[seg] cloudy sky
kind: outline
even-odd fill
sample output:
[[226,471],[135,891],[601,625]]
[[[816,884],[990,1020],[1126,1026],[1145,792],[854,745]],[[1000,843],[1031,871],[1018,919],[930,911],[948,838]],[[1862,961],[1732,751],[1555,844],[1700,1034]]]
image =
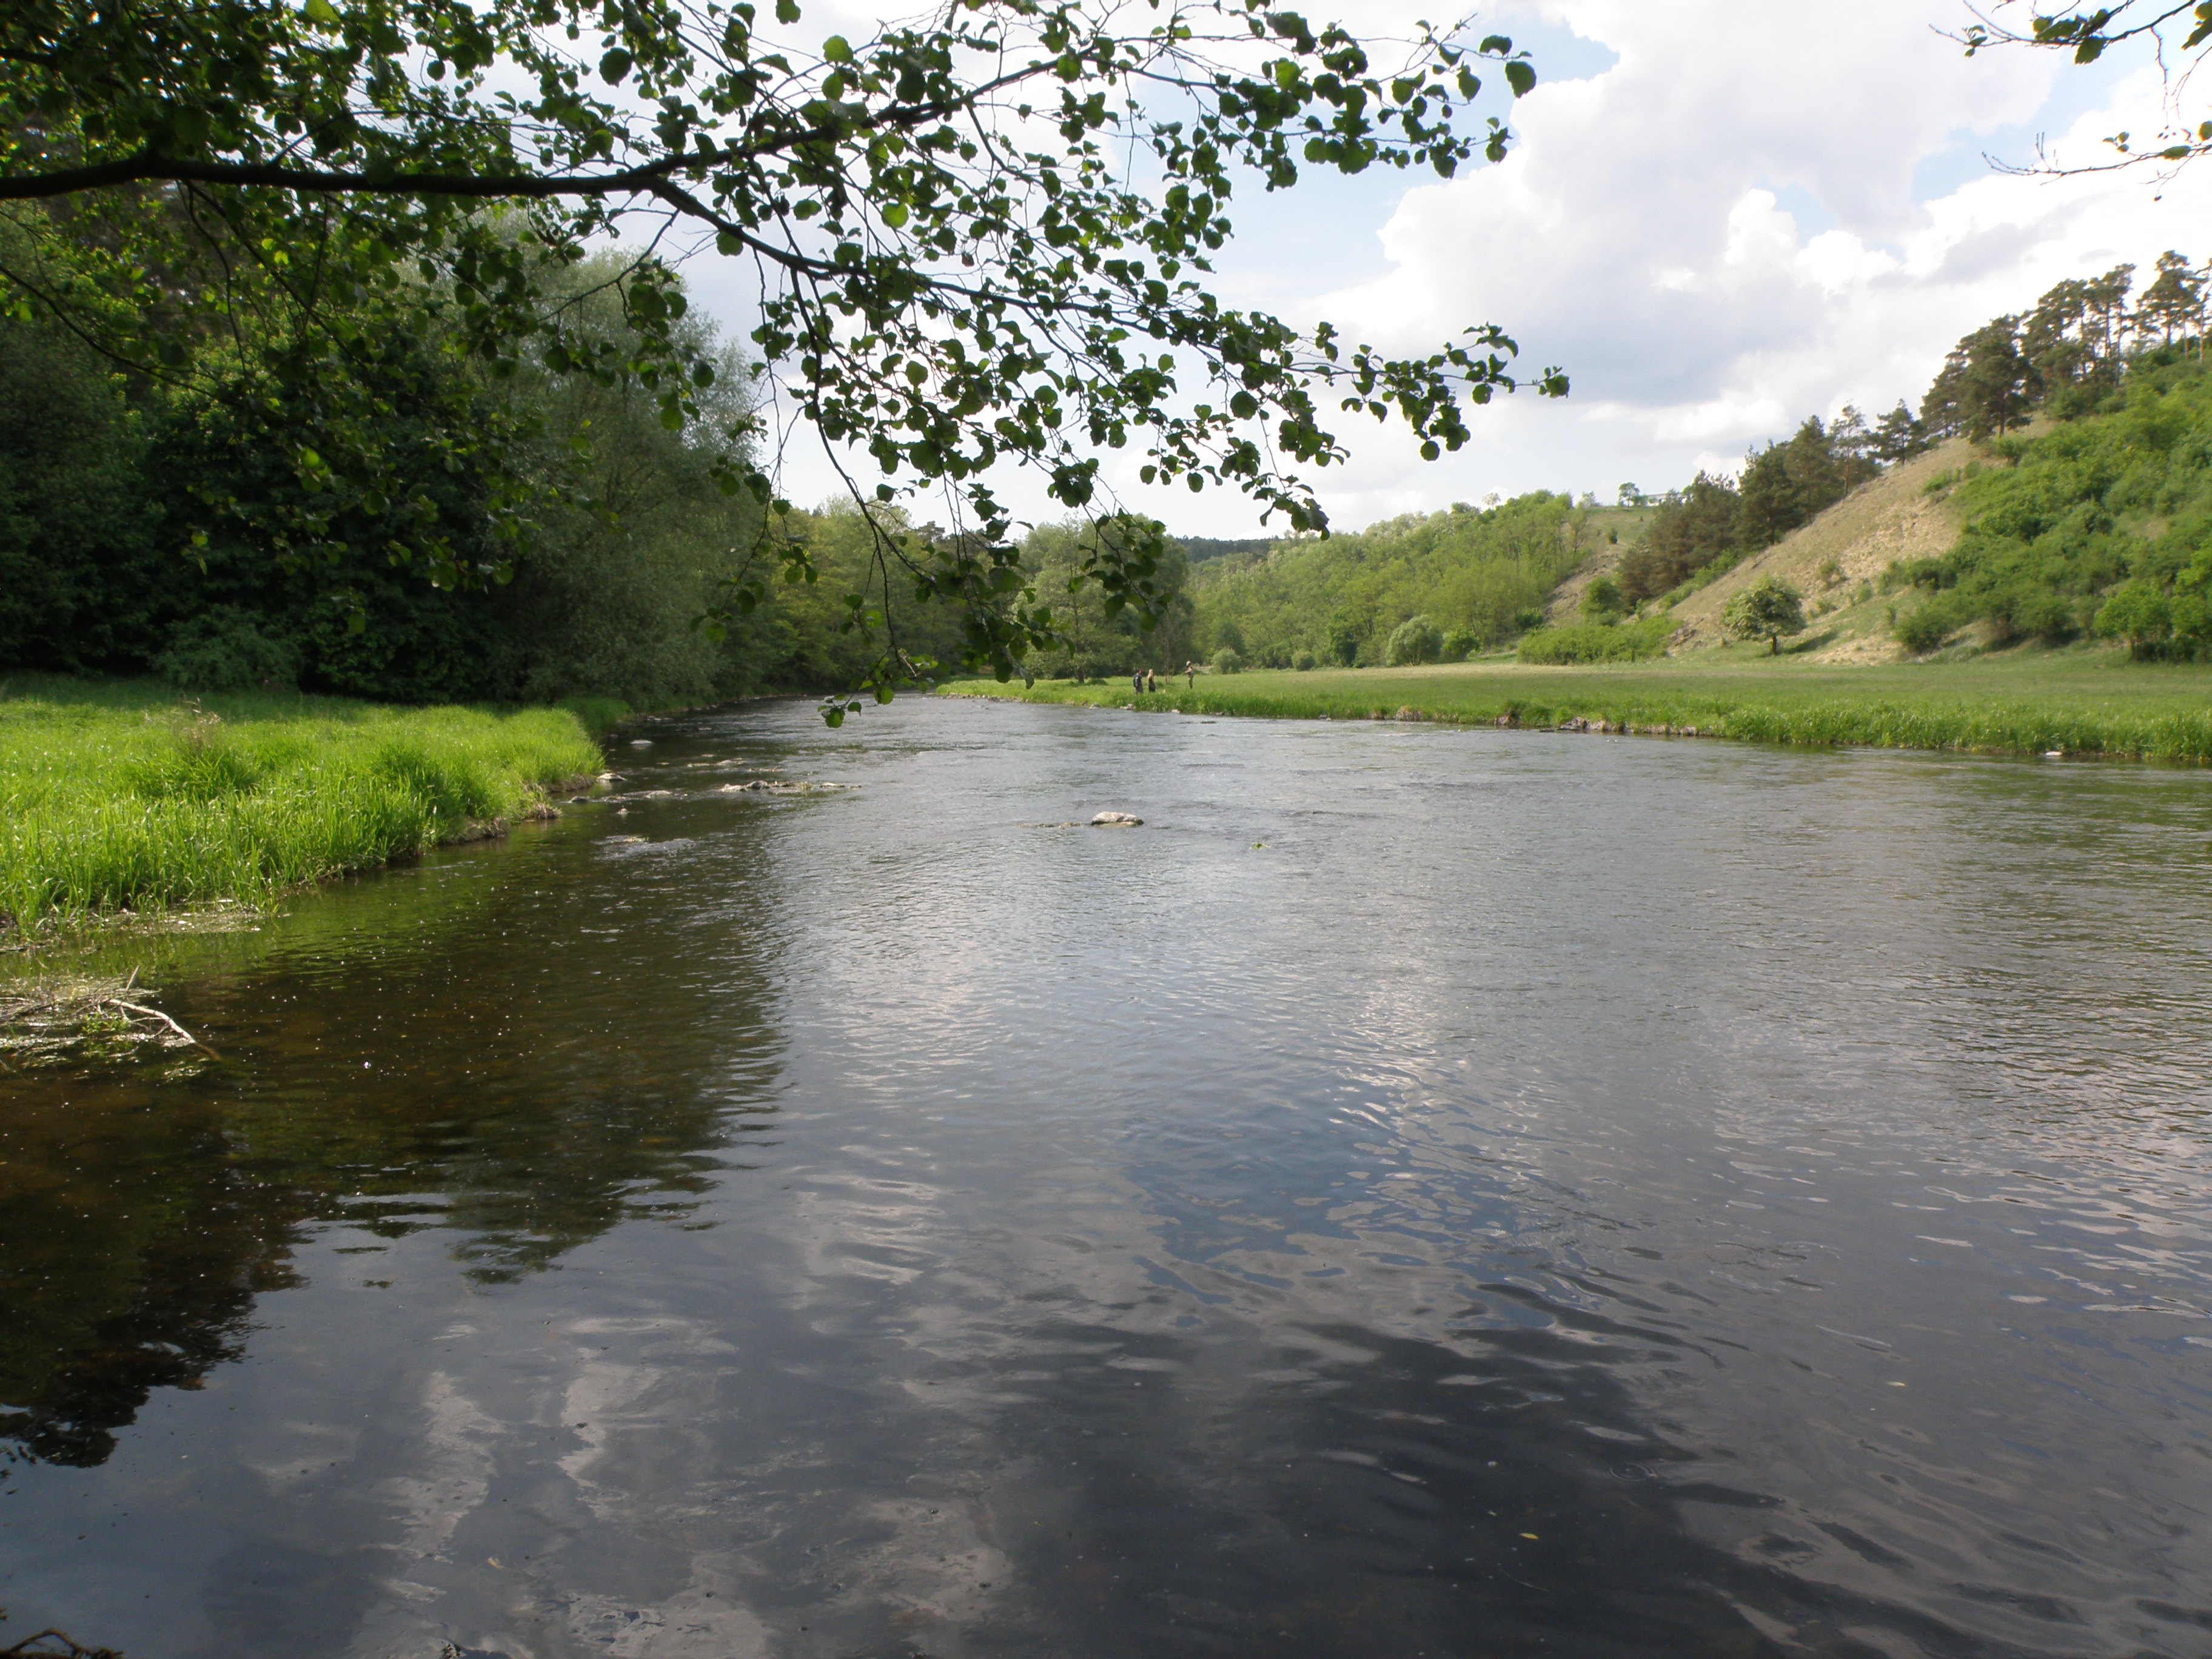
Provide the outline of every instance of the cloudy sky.
[[[1970,60],[1938,31],[1968,21],[1960,0],[1524,0],[1482,10],[1476,25],[1534,49],[1541,83],[1509,114],[1518,141],[1508,160],[1445,183],[1375,173],[1238,202],[1237,241],[1218,264],[1223,297],[1407,353],[1431,349],[1474,321],[1495,320],[1521,342],[1524,364],[1566,368],[1574,392],[1564,404],[1519,396],[1478,413],[1472,447],[1425,465],[1399,434],[1363,424],[1350,466],[1318,476],[1337,526],[1536,488],[1595,491],[1608,501],[1625,480],[1652,489],[1740,463],[1745,448],[1852,402],[1872,416],[1921,394],[1951,343],[1991,315],[2025,307],[2053,283],[2179,248],[2200,261],[2212,252],[2212,162],[2164,185],[2141,172],[2057,179],[2002,175],[1984,157],[2032,161],[2040,137],[2060,161],[2098,159],[2107,133],[2159,130],[2163,100],[2156,67],[2141,54],[2080,70],[2054,55],[2002,52]],[[1234,495],[1150,492],[1135,484],[1133,457],[1115,481],[1124,498],[1188,535],[1261,534],[1253,509]],[[804,444],[787,461],[787,493],[809,501],[835,489],[829,466]],[[1365,0],[1335,11],[1363,33],[1395,33],[1422,7]],[[742,303],[708,283],[700,297],[742,326]],[[1008,496],[1039,515],[1048,504],[1016,486]]]

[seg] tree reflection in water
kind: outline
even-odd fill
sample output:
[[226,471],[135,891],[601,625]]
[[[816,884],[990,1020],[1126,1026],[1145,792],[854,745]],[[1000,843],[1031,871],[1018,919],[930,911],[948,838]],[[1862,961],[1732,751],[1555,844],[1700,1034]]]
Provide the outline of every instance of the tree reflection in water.
[[[211,1368],[241,1357],[258,1296],[299,1283],[289,1261],[297,1243],[333,1224],[384,1240],[445,1227],[466,1276],[484,1284],[517,1280],[633,1218],[684,1222],[732,1157],[732,1141],[768,1127],[755,1085],[775,1071],[775,1043],[750,1013],[757,987],[621,973],[622,933],[584,897],[592,844],[556,834],[533,845],[453,855],[431,867],[300,900],[295,914],[260,934],[109,944],[105,951],[179,988],[168,1004],[225,1056],[127,1059],[9,1077],[0,1151],[0,1456],[80,1466],[100,1464],[156,1388],[197,1388]],[[667,896],[648,866],[629,890],[641,921]],[[650,951],[680,949],[684,921],[662,908]],[[705,922],[726,938],[729,916]]]

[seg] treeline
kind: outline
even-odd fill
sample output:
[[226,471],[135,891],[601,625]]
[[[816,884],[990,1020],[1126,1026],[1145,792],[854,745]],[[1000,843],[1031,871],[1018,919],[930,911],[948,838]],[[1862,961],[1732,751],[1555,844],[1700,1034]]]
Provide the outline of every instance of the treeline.
[[1391,639],[1413,621],[1424,624],[1401,635],[1400,655],[1460,657],[1540,623],[1544,601],[1598,544],[1594,514],[1563,494],[1538,491],[1483,509],[1461,503],[1443,513],[1405,515],[1360,531],[1278,542],[1264,553],[1218,557],[1194,567],[1189,578],[1197,653],[1211,659],[1224,650],[1256,665],[1289,667],[1304,659],[1341,665],[1381,663],[1392,657]]
[[1923,417],[1932,436],[1965,435],[1978,443],[2021,426],[2039,410],[2063,420],[2091,412],[2118,389],[2132,358],[2157,348],[2181,347],[2199,353],[2205,328],[2207,271],[2193,267],[2186,256],[2171,250],[2157,259],[2154,280],[2132,305],[2129,301],[2136,267],[2123,264],[2094,279],[2069,279],[2050,289],[2030,312],[2000,316],[1960,339],[1948,357],[1923,403]]
[[[896,550],[917,528],[896,507],[838,506],[775,516],[730,478],[751,428],[744,366],[703,322],[678,315],[678,337],[719,372],[683,387],[689,418],[672,422],[668,386],[638,348],[636,307],[684,307],[680,286],[637,290],[620,262],[604,255],[572,264],[559,279],[562,335],[538,353],[494,363],[465,349],[466,308],[425,295],[318,317],[314,362],[301,363],[308,337],[280,306],[214,305],[189,356],[162,375],[119,371],[112,356],[27,307],[0,319],[0,670],[166,677],[185,690],[278,687],[400,702],[542,702],[591,695],[656,708],[772,690],[838,690],[857,684],[888,644],[951,667],[966,643],[966,619],[951,605],[916,603]],[[1039,595],[1072,625],[1068,660],[1110,670],[1188,649],[1187,603],[1149,636],[1086,591]],[[8,262],[68,280],[66,240],[0,217]],[[747,607],[726,603],[794,540],[811,554],[816,580],[772,583]],[[1064,588],[1075,531],[1041,531],[1031,562]],[[382,477],[348,465],[340,452],[393,458]]]
[[[558,377],[524,365],[502,383],[471,386],[472,367],[429,340],[396,341],[356,367],[400,441],[463,399],[484,420],[529,425],[535,488],[502,537],[496,482],[448,454],[422,456],[405,501],[335,501],[313,547],[286,546],[283,532],[313,507],[288,453],[267,435],[277,391],[243,371],[226,383],[221,357],[184,388],[131,382],[76,340],[31,320],[0,323],[0,670],[166,676],[186,690],[274,685],[395,702],[545,701],[595,693],[651,708],[775,688],[830,689],[853,684],[882,643],[847,628],[846,591],[883,594],[875,537],[856,507],[791,514],[774,529],[813,548],[820,580],[772,589],[766,602],[728,621],[720,638],[696,624],[740,574],[767,557],[759,507],[718,487],[714,447],[743,381],[734,369],[706,395],[726,404],[679,433],[668,429],[653,392],[633,377]],[[434,520],[469,580],[435,586],[423,563],[386,553],[404,520]],[[921,656],[957,652],[957,623],[939,609],[908,607],[899,641]],[[577,303],[618,337],[623,320],[608,270],[587,264],[576,271]]]

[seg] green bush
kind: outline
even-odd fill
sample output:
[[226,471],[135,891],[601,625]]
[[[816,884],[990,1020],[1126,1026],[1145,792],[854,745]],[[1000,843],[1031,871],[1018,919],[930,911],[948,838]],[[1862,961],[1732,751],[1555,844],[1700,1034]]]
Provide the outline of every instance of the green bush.
[[1453,662],[1462,661],[1480,648],[1482,641],[1480,637],[1471,630],[1463,628],[1452,630],[1445,635],[1443,660]]
[[168,646],[154,659],[154,666],[162,678],[182,689],[197,691],[225,691],[251,689],[288,690],[295,687],[301,665],[296,645],[266,630],[258,618],[237,606],[224,605],[211,608],[179,623],[172,632]]
[[1659,617],[1620,626],[1589,623],[1534,631],[1524,635],[1516,650],[1518,661],[1528,664],[1565,665],[1630,661],[1661,656],[1674,625],[1671,618]]
[[1213,653],[1211,662],[1213,672],[1223,675],[1240,673],[1244,665],[1244,659],[1241,653],[1232,647],[1224,646]]
[[2172,605],[2154,583],[2137,577],[2121,585],[2096,612],[2094,626],[2100,636],[2124,640],[2137,657],[2154,655],[2172,634]]
[[1931,601],[1899,618],[1893,630],[1895,638],[1915,655],[1936,649],[1960,625],[1949,606],[1939,601]]
[[1989,612],[2000,641],[2033,637],[2051,644],[2062,643],[2079,631],[2075,605],[2056,592],[2023,583],[1993,602]]
[[1444,640],[1442,629],[1426,616],[1415,616],[1401,623],[1390,635],[1385,647],[1385,663],[1389,665],[1419,665],[1436,661],[1443,655]]
[[1610,577],[1601,577],[1590,583],[1585,591],[1580,604],[1580,613],[1586,622],[1608,621],[1618,618],[1625,608],[1620,585]]
[[1299,650],[1294,653],[1291,665],[1295,671],[1303,672],[1313,671],[1316,666],[1316,658],[1311,651]]

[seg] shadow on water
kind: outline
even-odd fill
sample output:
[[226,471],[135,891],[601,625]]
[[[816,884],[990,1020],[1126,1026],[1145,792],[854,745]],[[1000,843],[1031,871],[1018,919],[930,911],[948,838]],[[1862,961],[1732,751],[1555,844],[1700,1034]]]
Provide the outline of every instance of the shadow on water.
[[[1579,1332],[1500,1331],[1457,1344],[1384,1337],[1361,1325],[1310,1328],[1303,1348],[1244,1356],[1267,1382],[1222,1374],[1220,1358],[1171,1340],[1133,1345],[1121,1333],[1072,1327],[1060,1334],[1073,1346],[1117,1342],[1123,1364],[1054,1399],[1052,1415],[1009,1437],[1068,1448],[1049,1505],[1010,1519],[1008,1550],[1039,1625],[981,1650],[1197,1654],[1279,1650],[1312,1656],[1559,1652],[1565,1632],[1577,1655],[1875,1656],[1900,1638],[1931,1656],[1993,1652],[1917,1613],[1798,1579],[1787,1571],[1796,1540],[1770,1534],[1771,1571],[1700,1538],[1684,1514],[1695,1506],[1759,1512],[1773,1500],[1705,1479],[1591,1354],[1592,1338],[1645,1349],[1652,1334],[1586,1321]],[[1129,1366],[1152,1368],[1173,1387],[1132,1387]]]
[[147,981],[174,985],[164,1003],[221,1051],[40,1069],[9,1079],[0,1154],[0,1433],[17,1459],[88,1467],[102,1463],[155,1389],[201,1387],[211,1368],[240,1358],[260,1295],[301,1283],[290,1261],[301,1240],[342,1226],[359,1237],[344,1253],[369,1272],[382,1241],[443,1229],[468,1279],[489,1285],[551,1269],[574,1249],[634,1219],[684,1224],[714,1179],[773,1115],[756,1097],[775,1059],[754,983],[722,952],[715,980],[623,972],[630,951],[682,948],[687,929],[726,937],[739,919],[668,915],[649,946],[623,939],[623,910],[655,901],[649,878],[611,902],[592,886],[603,846],[558,830],[520,845],[440,855],[425,866],[308,895],[255,932],[106,943],[87,965],[126,961]]

